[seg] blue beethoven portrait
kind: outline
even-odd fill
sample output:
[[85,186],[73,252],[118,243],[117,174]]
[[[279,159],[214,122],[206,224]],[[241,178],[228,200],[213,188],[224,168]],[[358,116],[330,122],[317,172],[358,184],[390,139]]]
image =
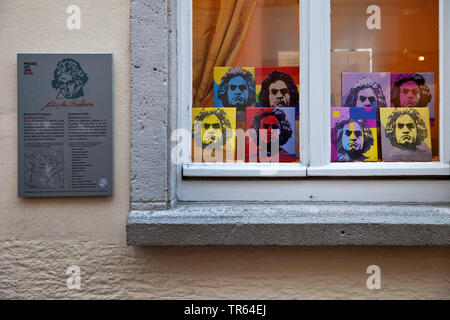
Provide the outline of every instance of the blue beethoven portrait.
[[86,83],[88,79],[87,73],[85,73],[78,62],[70,58],[66,58],[59,62],[54,72],[54,79],[52,82],[52,87],[58,90],[57,99],[70,99],[79,98],[84,96],[83,87]]
[[224,75],[218,88],[217,95],[221,102],[223,107],[236,107],[238,111],[243,111],[246,107],[254,106],[255,102],[255,82],[252,74],[248,71],[242,68],[235,67],[229,69],[227,73]]

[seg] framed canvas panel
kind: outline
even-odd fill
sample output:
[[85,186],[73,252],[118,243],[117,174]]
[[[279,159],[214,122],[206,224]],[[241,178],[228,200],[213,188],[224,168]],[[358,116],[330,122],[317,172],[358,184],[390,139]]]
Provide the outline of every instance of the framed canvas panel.
[[223,107],[233,107],[240,111],[246,108],[255,106],[256,101],[255,80],[255,67],[214,67],[214,107],[218,108]]
[[271,107],[275,108],[288,107],[294,107],[296,111],[296,120],[298,120],[299,108],[299,67],[292,66],[294,67],[256,67],[256,105],[259,107]]
[[420,108],[425,107],[429,108],[430,118],[431,122],[433,122],[435,118],[435,78],[433,72],[429,72],[425,73],[391,73],[391,107],[418,107]]
[[383,161],[432,161],[432,152],[429,115],[429,108],[380,108],[381,133],[382,149],[382,157]]
[[359,108],[331,108],[331,162],[342,162],[361,161],[365,162],[378,160],[377,118],[377,109],[369,107],[367,108]]
[[192,129],[193,135],[193,139],[192,143],[193,149],[193,159],[197,162],[219,162],[234,161],[235,157],[236,141],[236,108],[193,108],[193,125]]
[[256,107],[247,109],[246,117],[247,141],[247,162],[296,162],[296,140],[295,117],[295,108],[260,108]]
[[371,107],[376,108],[389,106],[390,98],[390,73],[385,72],[383,73],[352,73],[342,72],[342,107]]

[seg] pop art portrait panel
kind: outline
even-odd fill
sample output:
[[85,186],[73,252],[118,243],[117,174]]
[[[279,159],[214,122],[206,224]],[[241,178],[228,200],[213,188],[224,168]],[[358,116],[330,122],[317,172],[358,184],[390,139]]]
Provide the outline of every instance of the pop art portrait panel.
[[390,73],[350,73],[342,72],[342,107],[371,107],[373,108],[388,107],[390,102]]
[[429,108],[382,108],[380,111],[381,131],[382,151],[382,157],[383,161],[432,161],[432,150],[430,133]]
[[237,108],[237,111],[242,111],[249,107],[254,107],[256,102],[255,75],[255,67],[214,67],[214,107],[218,108],[223,107],[232,107]]
[[235,157],[236,139],[236,108],[193,108],[193,126],[192,130],[193,136],[193,156],[194,162],[215,162],[234,161]]
[[354,108],[331,108],[331,162],[341,162],[364,161],[362,162],[378,161],[377,125],[377,109],[369,107],[365,108],[356,107]]
[[407,107],[422,108],[426,107],[429,108],[430,118],[433,122],[435,117],[435,84],[434,73],[391,73],[391,107]]
[[246,158],[247,162],[296,162],[296,140],[295,117],[295,108],[256,108],[248,108],[246,114],[247,147]]
[[299,67],[256,67],[256,103],[258,107],[271,107],[275,108],[292,107],[296,109],[296,119],[298,119],[299,107]]

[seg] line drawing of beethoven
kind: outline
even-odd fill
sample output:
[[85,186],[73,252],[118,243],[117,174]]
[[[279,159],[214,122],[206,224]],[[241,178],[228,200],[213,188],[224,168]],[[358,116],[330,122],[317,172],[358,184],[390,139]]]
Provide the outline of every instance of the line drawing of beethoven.
[[337,123],[335,126],[332,133],[332,142],[335,146],[338,153],[338,161],[346,162],[353,161],[364,161],[369,158],[364,155],[374,144],[374,139],[370,128],[366,120],[358,119],[350,119]]
[[[193,125],[193,135],[196,145],[200,146],[201,145],[203,149],[210,146],[211,149],[216,148],[221,148],[226,145],[227,141],[232,135],[228,134],[232,131],[232,126],[226,114],[223,110],[217,108],[212,110],[203,110],[195,117]],[[201,138],[201,144],[200,141],[200,136]]]
[[87,75],[83,70],[80,64],[75,60],[70,58],[66,58],[59,62],[58,63],[56,68],[54,71],[54,80],[52,80],[52,87],[58,90],[58,95],[57,93],[56,99],[70,99],[79,98],[84,96],[83,86],[86,84],[89,79]]
[[427,126],[417,110],[406,108],[401,109],[396,109],[388,118],[385,128],[385,135],[390,141],[391,145],[401,150],[417,151],[417,150],[422,148],[421,144],[423,143],[428,136]]
[[431,90],[426,83],[425,79],[422,75],[418,74],[405,74],[399,79],[393,83],[391,94],[392,107],[426,107],[431,102],[432,98]]
[[259,102],[262,107],[295,107],[299,100],[299,94],[297,86],[291,76],[285,73],[275,70],[270,73],[263,81],[261,87],[261,91],[259,94]]
[[[261,157],[264,157],[267,150],[267,157],[273,161],[277,162],[277,160],[283,162],[294,161],[296,160],[295,155],[291,155],[281,147],[288,142],[293,133],[291,126],[284,112],[280,109],[271,109],[267,110],[263,108],[255,114],[250,127],[250,130],[255,130],[255,134],[251,136],[257,147],[257,153],[251,156],[252,158],[257,157],[257,161],[267,161]],[[278,150],[272,151],[273,144],[278,147]]]
[[255,86],[255,81],[253,75],[248,71],[242,68],[234,67],[228,70],[221,80],[221,82],[218,88],[217,96],[221,100],[223,107],[236,107],[238,111],[241,111],[248,107],[254,106],[256,93]]
[[344,104],[344,107],[387,107],[387,103],[381,86],[371,78],[364,77],[355,83],[355,85],[351,88]]

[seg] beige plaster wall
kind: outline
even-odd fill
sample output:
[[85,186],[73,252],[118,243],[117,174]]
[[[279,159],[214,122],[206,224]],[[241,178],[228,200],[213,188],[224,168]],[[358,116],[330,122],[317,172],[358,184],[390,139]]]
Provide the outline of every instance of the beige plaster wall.
[[[124,224],[129,208],[129,121],[130,103],[129,58],[129,0],[115,0],[93,1],[88,0],[72,1],[48,0],[43,1],[21,0],[10,1],[2,0],[0,6],[0,104],[0,155],[3,175],[0,184],[0,239],[58,239],[85,238],[95,240],[104,240],[115,243],[123,243],[125,238]],[[110,52],[114,54],[115,88],[114,101],[115,193],[113,198],[63,198],[23,199],[17,197],[17,71],[16,52]],[[66,8],[72,4],[78,4],[81,9],[81,30],[68,30],[66,26],[67,17]]]
[[[310,298],[450,298],[450,248],[344,247],[340,248],[262,247],[155,247],[137,248],[125,246],[125,222],[129,210],[130,90],[129,67],[129,0],[80,0],[72,1],[50,0],[0,0],[0,158],[2,178],[0,182],[0,299],[21,298],[253,298],[299,299]],[[113,52],[115,61],[115,196],[110,198],[21,199],[17,197],[17,103],[16,52]],[[382,290],[368,290],[366,286],[366,267],[372,264],[380,265],[382,273]],[[81,6],[81,30],[66,30],[66,9],[71,3]],[[70,265],[78,265],[81,269],[81,290],[67,290],[65,269]]]

